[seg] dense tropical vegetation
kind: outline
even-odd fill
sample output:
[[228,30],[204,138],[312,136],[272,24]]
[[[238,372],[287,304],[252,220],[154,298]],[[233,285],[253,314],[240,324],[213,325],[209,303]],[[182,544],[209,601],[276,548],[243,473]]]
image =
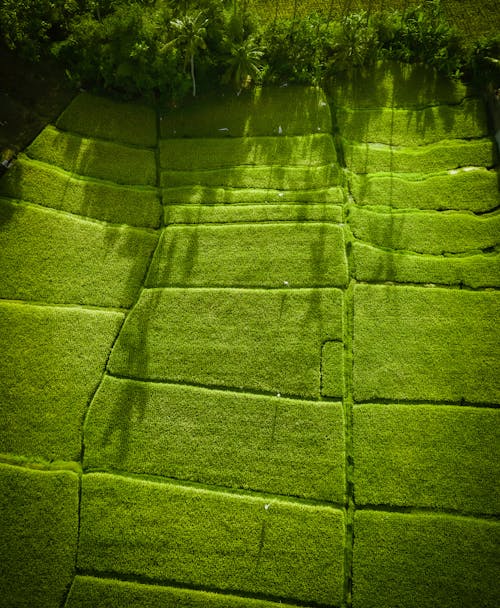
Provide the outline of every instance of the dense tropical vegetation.
[[198,80],[205,89],[215,83],[232,83],[237,90],[251,82],[285,82],[314,83],[349,68],[368,66],[381,57],[408,62],[424,62],[451,77],[483,80],[486,71],[490,80],[499,72],[500,36],[485,38],[472,42],[447,21],[439,0],[429,0],[405,10],[360,11],[348,14],[337,14],[333,11],[300,13],[295,10],[285,16],[275,14],[270,20],[259,19],[259,13],[251,9],[251,3],[237,0],[186,0],[179,2],[164,0],[0,0],[0,31],[8,46],[29,60],[40,61],[53,55],[64,65],[68,76],[74,83],[117,92],[130,97],[160,92],[170,98],[182,97],[191,91],[195,95]]

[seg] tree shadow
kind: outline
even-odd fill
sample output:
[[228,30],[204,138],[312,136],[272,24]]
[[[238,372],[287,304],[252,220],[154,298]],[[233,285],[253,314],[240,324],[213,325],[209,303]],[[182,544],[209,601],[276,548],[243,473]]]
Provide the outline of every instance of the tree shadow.
[[16,211],[16,207],[13,200],[9,200],[9,199],[0,195],[0,231],[11,221]]

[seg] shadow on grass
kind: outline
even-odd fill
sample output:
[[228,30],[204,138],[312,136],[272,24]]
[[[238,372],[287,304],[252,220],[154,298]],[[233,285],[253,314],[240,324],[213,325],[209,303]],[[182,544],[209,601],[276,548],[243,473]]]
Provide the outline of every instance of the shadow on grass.
[[[8,199],[4,198],[3,199],[0,194],[0,230],[10,222],[15,212],[15,206],[11,204]],[[0,250],[0,261],[1,259],[1,252]]]

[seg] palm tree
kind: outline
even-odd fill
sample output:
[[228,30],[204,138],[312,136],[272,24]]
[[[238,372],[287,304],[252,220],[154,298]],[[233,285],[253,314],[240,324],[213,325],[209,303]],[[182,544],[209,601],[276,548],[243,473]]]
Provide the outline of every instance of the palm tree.
[[244,84],[251,78],[255,78],[260,74],[261,68],[260,60],[263,54],[253,37],[249,36],[245,40],[241,41],[233,42],[230,51],[229,64],[222,81],[226,83],[232,81],[237,89],[240,93]]
[[177,34],[175,41],[177,43],[185,49],[185,61],[184,70],[190,64],[191,75],[193,90],[193,96],[196,96],[195,67],[194,62],[195,56],[199,49],[206,49],[205,37],[208,20],[202,11],[198,11],[193,13],[186,13],[184,17],[175,19],[170,22]]

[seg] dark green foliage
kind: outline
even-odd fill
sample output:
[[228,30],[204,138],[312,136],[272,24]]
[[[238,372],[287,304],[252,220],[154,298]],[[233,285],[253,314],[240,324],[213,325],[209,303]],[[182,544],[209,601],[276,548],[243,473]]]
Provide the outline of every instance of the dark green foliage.
[[[59,58],[72,82],[107,89],[128,97],[142,95],[149,98],[159,93],[168,100],[182,99],[192,87],[194,95],[198,79],[203,90],[214,88],[214,84],[232,82],[238,91],[251,81],[290,82],[317,84],[324,78],[360,67],[370,67],[380,57],[409,62],[422,62],[448,76],[457,77],[464,73],[481,85],[493,81],[491,75],[499,72],[489,59],[498,59],[498,41],[496,37],[469,40],[449,23],[454,22],[464,29],[458,16],[460,7],[447,7],[443,12],[439,0],[429,0],[423,4],[394,2],[390,8],[359,3],[317,2],[313,6],[303,2],[284,2],[284,8],[269,6],[260,26],[257,17],[259,10],[246,2],[226,3],[210,0],[175,3],[161,0],[100,1],[88,0],[3,0],[0,21],[0,29],[8,45],[34,60],[51,53]],[[481,16],[484,22],[488,13],[487,7]]]
[[0,296],[7,299],[41,301],[59,304],[78,304],[128,308],[134,303],[143,282],[148,262],[157,242],[157,234],[124,226],[108,226],[102,223],[85,220],[44,208],[13,202],[0,198]]
[[500,35],[498,32],[489,37],[482,36],[475,45],[471,53],[471,57],[467,76],[480,88],[486,89],[488,93],[497,88],[500,81]]
[[298,601],[339,605],[342,597],[344,552],[344,512],[329,507],[287,502],[274,498],[237,495],[171,484],[97,473],[83,475],[80,539],[77,567],[97,572],[114,572],[125,575],[142,575],[151,580],[172,580],[181,585],[227,590],[239,590],[244,593],[260,594]]
[[100,380],[112,344],[125,316],[119,312],[88,310],[71,307],[38,306],[22,303],[10,303],[3,301],[0,305],[0,452],[29,457],[38,457],[48,460],[79,460],[82,446],[82,423],[87,406]]
[[135,608],[293,608],[281,600],[277,603],[248,598],[243,598],[225,594],[224,595],[200,591],[154,585],[141,584],[110,579],[103,579],[87,576],[76,576],[65,608],[100,608],[105,606]]
[[349,71],[355,68],[370,66],[378,57],[378,33],[371,18],[367,12],[363,10],[358,13],[353,13],[343,16],[338,26],[334,26],[332,39],[330,43],[330,47],[327,51],[327,73],[332,73]]
[[402,400],[418,400],[483,403],[500,404],[500,379],[495,370],[500,353],[499,327],[497,321],[500,310],[500,299],[497,292],[478,292],[432,288],[356,285],[354,293],[354,394],[356,401],[383,399]]
[[281,19],[271,23],[263,33],[266,67],[264,71],[264,77],[266,81],[280,83],[288,81],[305,84],[318,83],[323,73],[322,67],[324,48],[329,37],[329,31],[325,29],[325,25],[321,17],[316,12],[299,19]]
[[228,63],[226,70],[222,78],[222,83],[232,83],[237,91],[241,91],[243,87],[248,85],[252,80],[258,81],[261,75],[263,50],[262,52],[260,45],[253,37],[249,36],[242,40],[233,41],[230,45]]
[[497,574],[500,567],[498,548],[500,541],[500,523],[492,521],[436,514],[409,514],[360,511],[355,516],[354,531],[353,608],[385,608],[392,605],[401,608],[478,608],[497,608],[500,587]]
[[78,475],[69,471],[46,471],[32,470],[0,463],[0,504],[2,540],[0,544],[0,587],[1,593],[0,602],[3,608],[60,608],[67,589],[72,581],[77,547],[78,523]]
[[342,295],[339,289],[303,289],[294,291],[285,287],[281,289],[148,289],[143,291],[139,300],[125,324],[110,358],[109,371],[121,376],[199,384],[232,387],[307,397],[318,397],[320,390],[320,348],[323,341],[340,339],[342,334]]
[[425,405],[363,405],[354,407],[354,465],[356,503],[360,505],[413,506],[455,510],[480,514],[496,514],[500,509],[500,490],[498,483],[500,472],[500,411],[496,409]]
[[51,40],[63,38],[68,34],[68,27],[71,19],[79,10],[79,4],[77,0],[2,0],[0,4],[0,35],[10,49],[15,49],[25,58],[31,61],[39,60]]
[[332,501],[341,505],[344,500],[344,448],[342,407],[335,403],[319,403],[182,386],[117,379],[106,376],[91,406],[85,429],[85,469],[108,469],[163,476],[215,485],[256,490],[278,494]]
[[382,52],[393,59],[409,62],[423,62],[428,66],[435,67],[444,74],[451,76],[460,74],[464,60],[464,54],[460,37],[457,30],[451,27],[442,10],[440,0],[429,0],[424,4],[409,7],[402,13],[382,13],[376,20],[378,28]]
[[293,287],[317,287],[342,286],[347,283],[347,262],[344,251],[344,238],[342,229],[335,225],[313,223],[309,224],[288,222],[262,225],[168,227],[163,233],[162,240],[153,260],[146,284],[152,287],[187,286],[281,287],[285,282]]
[[73,20],[67,38],[54,46],[55,55],[68,67],[68,72],[73,80],[117,91],[126,96],[146,95],[159,88],[171,94],[185,90],[182,76],[179,72],[180,55],[177,47],[170,48],[168,52],[163,50],[168,22],[172,14],[165,4],[158,8],[145,6],[139,1],[129,1],[115,4],[112,11],[98,19],[91,13],[83,13]]

